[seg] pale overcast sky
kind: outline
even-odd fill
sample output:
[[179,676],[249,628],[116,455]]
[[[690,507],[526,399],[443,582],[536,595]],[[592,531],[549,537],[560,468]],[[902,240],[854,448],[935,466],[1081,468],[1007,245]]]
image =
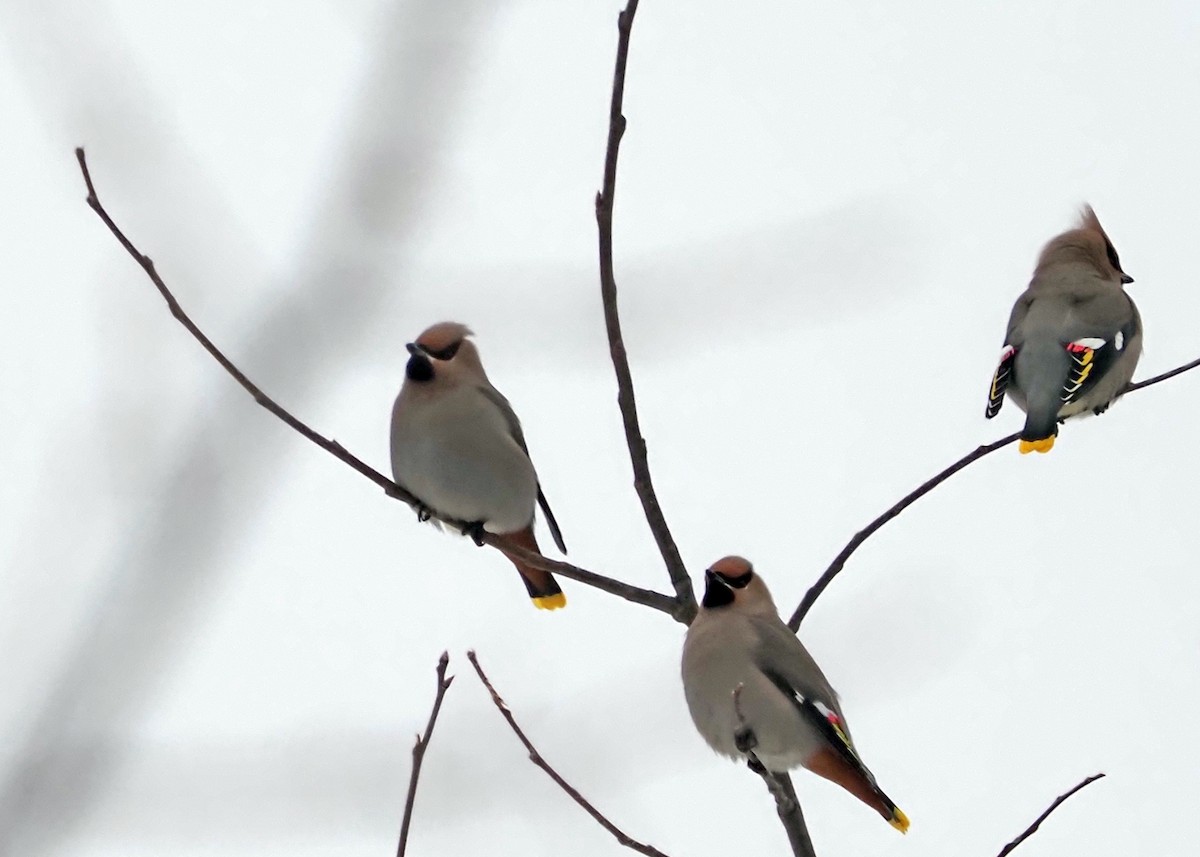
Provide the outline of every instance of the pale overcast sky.
[[[576,564],[652,588],[669,587],[633,492],[600,312],[592,199],[600,181],[618,2],[259,0],[3,0],[0,4],[0,231],[0,396],[5,437],[0,467],[0,854],[75,857],[394,854],[414,735],[428,717],[437,654],[448,648],[457,674],[426,761],[408,854],[615,855],[622,849],[527,760],[465,661],[472,646],[544,756],[629,834],[674,856],[789,852],[761,781],[711,753],[692,729],[677,676],[682,625],[567,580],[568,609],[538,613],[502,557],[416,523],[412,512],[260,410],[172,319],[149,282],[86,206],[72,147],[85,144],[101,197],[211,337],[285,407],[386,471],[388,419],[411,337],[447,317],[471,324],[494,383],[513,401]],[[1141,378],[1200,356],[1200,290],[1191,264],[1200,223],[1200,8],[1193,2],[824,3],[643,0],[633,35],[616,222],[616,265],[631,361],[659,496],[693,576],[727,552],[750,556],[788,613],[845,542],[886,506],[965,452],[1021,426],[1015,407],[984,421],[985,395],[1011,304],[1026,284],[1039,248],[1091,201],[1119,250],[1147,328]],[[794,776],[820,857],[993,855],[1063,791],[1097,770],[1109,775],[1067,803],[1019,853],[1029,857],[1193,855],[1200,762],[1200,588],[1194,439],[1200,426],[1200,371],[1128,397],[1103,417],[1067,425],[1048,456],[1002,451],[960,473],[866,543],[813,611],[801,635],[840,692],[864,759],[913,823],[905,838],[840,789],[803,771]]]

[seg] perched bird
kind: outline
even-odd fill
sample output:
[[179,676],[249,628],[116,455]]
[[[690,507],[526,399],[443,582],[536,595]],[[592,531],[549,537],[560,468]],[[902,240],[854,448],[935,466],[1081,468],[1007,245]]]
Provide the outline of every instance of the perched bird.
[[[430,513],[468,523],[467,532],[479,541],[484,531],[504,536],[504,542],[540,553],[533,531],[535,504],[540,505],[557,547],[566,552],[561,532],[542,491],[518,419],[507,399],[491,385],[466,325],[444,321],[429,328],[407,347],[410,354],[404,381],[393,408],[391,426],[391,460],[394,479],[423,503],[418,516],[427,521]],[[566,605],[566,599],[553,576],[511,557],[536,608],[553,610]]]
[[706,586],[701,608],[686,634],[682,658],[682,675],[686,700],[693,720],[702,737],[717,752],[735,759],[744,758],[777,773],[801,766],[843,787],[877,812],[895,828],[906,833],[909,820],[881,790],[858,755],[835,691],[804,646],[782,621],[768,589],[747,559],[730,555],[714,563],[706,572]]
[[1021,454],[1051,450],[1061,420],[1086,412],[1101,414],[1128,386],[1142,351],[1142,323],[1136,307],[1123,288],[1134,280],[1123,271],[1118,254],[1090,206],[1083,207],[1078,227],[1053,238],[1042,250],[1032,280],[1013,308],[998,366],[994,374],[985,415],[989,420],[1000,411],[1006,392],[1027,415],[1019,446]]

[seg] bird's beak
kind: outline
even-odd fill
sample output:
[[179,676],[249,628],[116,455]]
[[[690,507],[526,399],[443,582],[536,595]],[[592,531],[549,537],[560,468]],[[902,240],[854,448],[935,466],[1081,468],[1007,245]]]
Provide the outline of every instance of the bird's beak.
[[1135,282],[1134,278],[1126,274],[1122,273],[1121,278],[1121,282],[1124,284],[1131,284]]
[[415,343],[411,342],[406,344],[406,348],[410,355],[416,355],[421,352],[421,348]]

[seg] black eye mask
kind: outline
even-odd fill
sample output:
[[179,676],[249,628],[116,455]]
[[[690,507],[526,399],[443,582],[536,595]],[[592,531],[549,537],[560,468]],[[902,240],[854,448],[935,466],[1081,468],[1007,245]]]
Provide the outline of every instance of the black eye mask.
[[1112,243],[1106,237],[1105,241],[1107,258],[1115,270],[1121,274],[1122,283],[1128,284],[1134,282],[1133,278],[1126,274],[1122,269],[1118,254]]
[[435,351],[427,349],[423,349],[432,358],[442,361],[449,361],[455,356],[463,341],[460,340],[453,343],[445,348]]
[[749,571],[736,577],[730,577],[724,574],[718,573],[718,575],[726,584],[735,589],[745,588],[749,583],[753,576],[753,572]]

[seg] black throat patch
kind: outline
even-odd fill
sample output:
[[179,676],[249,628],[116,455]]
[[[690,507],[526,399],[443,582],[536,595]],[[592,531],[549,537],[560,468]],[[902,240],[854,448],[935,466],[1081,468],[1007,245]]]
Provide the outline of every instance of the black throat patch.
[[706,578],[706,587],[702,602],[702,606],[708,609],[718,608],[732,604],[734,600],[734,591],[722,582],[711,577]]
[[429,358],[422,354],[418,353],[411,356],[406,366],[406,377],[417,383],[423,383],[432,379],[434,375],[432,364]]

